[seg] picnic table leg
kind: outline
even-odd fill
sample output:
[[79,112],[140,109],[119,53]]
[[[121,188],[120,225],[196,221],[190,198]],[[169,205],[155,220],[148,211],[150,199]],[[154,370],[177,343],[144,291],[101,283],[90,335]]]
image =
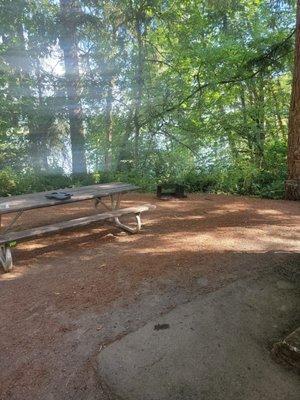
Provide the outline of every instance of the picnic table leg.
[[112,194],[114,195],[110,195],[111,203],[111,210],[116,210],[120,208],[121,198],[120,194],[115,194],[117,195]]
[[[134,228],[124,224],[120,221],[119,217],[114,217],[113,220],[116,226],[132,234],[138,233],[141,229],[142,226],[140,213],[136,213],[135,215],[136,223],[136,227],[134,227]],[[121,196],[120,194],[115,194],[117,195],[112,195],[110,196],[111,200],[111,209],[113,210],[117,210],[120,208]]]
[[102,201],[102,198],[95,198],[94,201],[94,207],[97,208],[100,203],[108,210],[112,211],[120,208],[121,199],[121,195],[119,194],[113,194],[109,196],[110,198],[110,206],[106,204],[106,203]]
[[[120,217],[114,217],[110,219],[109,220],[115,224],[118,227],[132,234],[138,233],[141,229],[142,225],[140,213],[136,213],[135,215],[136,223],[136,227],[131,227],[122,223],[119,218]],[[97,208],[98,204],[100,203],[106,208],[111,211],[120,209],[121,198],[121,194],[119,193],[117,194],[113,194],[109,196],[111,204],[110,207],[106,204],[103,202],[101,198],[95,198],[94,201],[95,208]]]
[[114,217],[114,222],[116,226],[132,234],[138,233],[141,229],[142,225],[140,213],[136,213],[135,216],[137,226],[133,228],[120,222],[119,217]]
[[101,199],[99,198],[95,198],[93,199],[94,203],[94,207],[97,208],[99,203],[101,202]]
[[5,272],[9,272],[12,270],[13,266],[11,250],[9,245],[1,245],[0,248],[0,261]]
[[[23,213],[23,210],[18,211],[17,213],[12,220],[5,228],[3,226],[3,231],[2,229],[1,234],[5,233],[11,230],[11,229],[15,224],[19,218],[20,218]],[[0,222],[0,229],[1,227],[1,220]]]

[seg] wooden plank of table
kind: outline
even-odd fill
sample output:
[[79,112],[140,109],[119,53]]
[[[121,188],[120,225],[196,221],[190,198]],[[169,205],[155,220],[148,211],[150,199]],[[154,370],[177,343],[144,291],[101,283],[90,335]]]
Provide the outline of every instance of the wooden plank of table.
[[[43,192],[1,198],[0,203],[0,214],[6,214],[21,211],[64,204],[68,204],[91,199],[105,197],[115,194],[122,194],[139,189],[136,186],[124,183],[109,183],[107,184],[100,184],[80,187],[78,188],[67,188],[54,190]],[[74,195],[69,200],[62,200],[48,199],[44,196],[53,192],[54,191],[65,191]]]

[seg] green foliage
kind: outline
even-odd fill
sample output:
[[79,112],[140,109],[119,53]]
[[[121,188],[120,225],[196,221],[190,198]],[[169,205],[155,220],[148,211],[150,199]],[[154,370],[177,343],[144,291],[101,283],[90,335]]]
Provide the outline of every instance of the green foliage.
[[[224,0],[173,1],[155,0],[132,1],[122,0],[108,1],[74,0],[74,12],[66,18],[57,0],[1,1],[0,59],[1,66],[0,85],[0,196],[112,181],[132,182],[147,191],[153,191],[158,183],[183,183],[190,191],[219,192],[275,198],[282,198],[286,174],[287,130],[290,92],[295,4],[289,0],[272,1]],[[70,125],[78,125],[78,121],[70,121],[66,88],[81,95],[72,97],[83,107],[84,143],[78,151],[85,154],[90,174],[71,176],[72,157],[75,150],[71,144]],[[66,20],[76,32],[77,48],[72,50],[73,57],[78,54],[80,76],[75,77],[72,89],[64,70],[64,53],[60,50],[62,34],[67,27],[61,24]]]
[[269,146],[266,150],[264,165],[260,168],[248,161],[240,159],[231,164],[216,164],[208,168],[199,168],[198,170],[192,169],[186,176],[186,184],[190,191],[196,191],[222,193],[229,193],[233,194],[257,196],[265,198],[279,199],[284,197],[284,183],[287,175],[286,158],[286,146],[283,142],[282,144],[276,142]]
[[0,171],[0,196],[6,196],[16,192],[16,188],[18,184],[18,180],[16,175],[13,171],[12,169],[8,168]]
[[285,165],[280,169],[272,170],[264,169],[260,170],[250,165],[240,165],[239,167],[235,166],[227,167],[229,166],[206,168],[192,169],[180,175],[165,176],[165,180],[150,173],[143,173],[139,170],[133,169],[129,171],[109,173],[103,172],[98,172],[81,176],[71,176],[59,174],[36,175],[32,173],[20,174],[14,174],[9,168],[0,172],[0,196],[6,196],[50,190],[83,186],[99,183],[118,182],[126,182],[131,183],[139,187],[143,192],[155,192],[157,184],[166,183],[170,184],[179,183],[183,184],[188,192],[226,193],[242,195],[258,196],[265,198],[278,199],[283,198],[284,192],[284,183],[286,176],[286,169]]
[[214,167],[209,169],[199,169],[198,171],[192,170],[186,177],[185,183],[190,191],[195,191],[221,193],[227,193],[243,195],[257,196],[265,198],[279,199],[284,197],[284,184],[287,172],[285,163],[276,166],[272,165],[276,159],[272,159],[272,162],[261,169],[249,163],[242,163],[230,166],[226,165]]

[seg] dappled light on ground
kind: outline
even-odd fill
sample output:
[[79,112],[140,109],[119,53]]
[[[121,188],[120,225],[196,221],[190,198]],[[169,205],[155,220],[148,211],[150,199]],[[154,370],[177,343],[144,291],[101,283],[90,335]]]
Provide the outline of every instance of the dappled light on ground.
[[[145,214],[143,232],[137,235],[120,234],[118,229],[105,224],[30,241],[13,248],[15,267],[12,273],[0,274],[1,297],[5,300],[0,303],[0,332],[2,343],[1,363],[4,373],[1,377],[2,391],[7,394],[12,390],[25,400],[30,398],[21,391],[28,386],[38,399],[42,397],[40,390],[50,388],[53,382],[64,384],[67,379],[76,388],[76,374],[71,378],[68,373],[74,364],[78,365],[83,380],[87,379],[86,360],[99,350],[99,342],[104,342],[127,331],[129,326],[138,326],[148,319],[144,308],[135,312],[134,321],[124,313],[112,324],[111,313],[117,307],[138,304],[147,296],[147,306],[161,310],[161,299],[166,297],[164,308],[171,309],[181,298],[209,292],[241,278],[258,276],[274,269],[283,270],[300,266],[299,202],[273,201],[217,195],[192,195],[186,200],[159,201],[151,195],[132,194],[124,199],[123,206],[130,206],[143,202],[156,203],[158,209]],[[48,209],[46,214],[41,210],[25,213],[20,222],[26,227],[65,219],[67,214],[71,218],[96,212],[91,203],[87,202],[81,205]],[[110,329],[109,335],[104,324],[98,319],[107,312]]]
[[[56,268],[70,262],[70,256],[75,264],[82,262],[81,268],[86,267],[85,262],[94,260],[96,265],[100,254],[108,246],[113,248],[112,257],[129,257],[131,262],[145,255],[149,256],[148,262],[152,263],[150,257],[163,258],[163,262],[169,263],[173,258],[189,257],[194,258],[204,257],[206,253],[214,254],[233,251],[238,253],[247,252],[264,253],[274,251],[296,253],[300,251],[298,222],[299,216],[299,207],[297,203],[241,198],[233,196],[201,195],[192,195],[186,200],[157,201],[151,196],[140,196],[132,193],[122,206],[130,206],[144,200],[157,203],[157,210],[145,216],[145,224],[143,233],[135,236],[125,235],[120,235],[118,230],[106,224],[99,224],[86,229],[68,232],[20,244],[13,251],[16,256],[16,268],[12,274],[1,274],[0,278],[7,280],[9,275],[10,279],[19,278],[30,271],[41,269],[40,263],[48,262],[56,264]],[[81,205],[77,204],[65,207],[53,207],[45,213],[41,210],[24,213],[20,226],[32,227],[40,221],[47,223],[64,219],[66,214],[71,218],[97,212],[91,202],[86,202]],[[79,253],[91,249],[91,255]],[[11,217],[6,217],[5,225]]]

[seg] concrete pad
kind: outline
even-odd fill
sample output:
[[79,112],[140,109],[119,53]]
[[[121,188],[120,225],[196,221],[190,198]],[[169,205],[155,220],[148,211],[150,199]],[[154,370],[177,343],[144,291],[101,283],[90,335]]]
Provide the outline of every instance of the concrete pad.
[[272,341],[276,341],[276,335],[280,335],[279,328],[290,322],[296,310],[298,301],[295,290],[280,290],[275,279],[268,279],[258,281],[249,281],[237,282],[216,292],[204,296],[200,296],[193,301],[180,306],[162,317],[149,323],[142,328],[103,349],[98,358],[98,370],[100,379],[118,399],[143,400],[263,400],[299,400],[300,384],[296,375],[277,364],[271,359],[269,349]]

